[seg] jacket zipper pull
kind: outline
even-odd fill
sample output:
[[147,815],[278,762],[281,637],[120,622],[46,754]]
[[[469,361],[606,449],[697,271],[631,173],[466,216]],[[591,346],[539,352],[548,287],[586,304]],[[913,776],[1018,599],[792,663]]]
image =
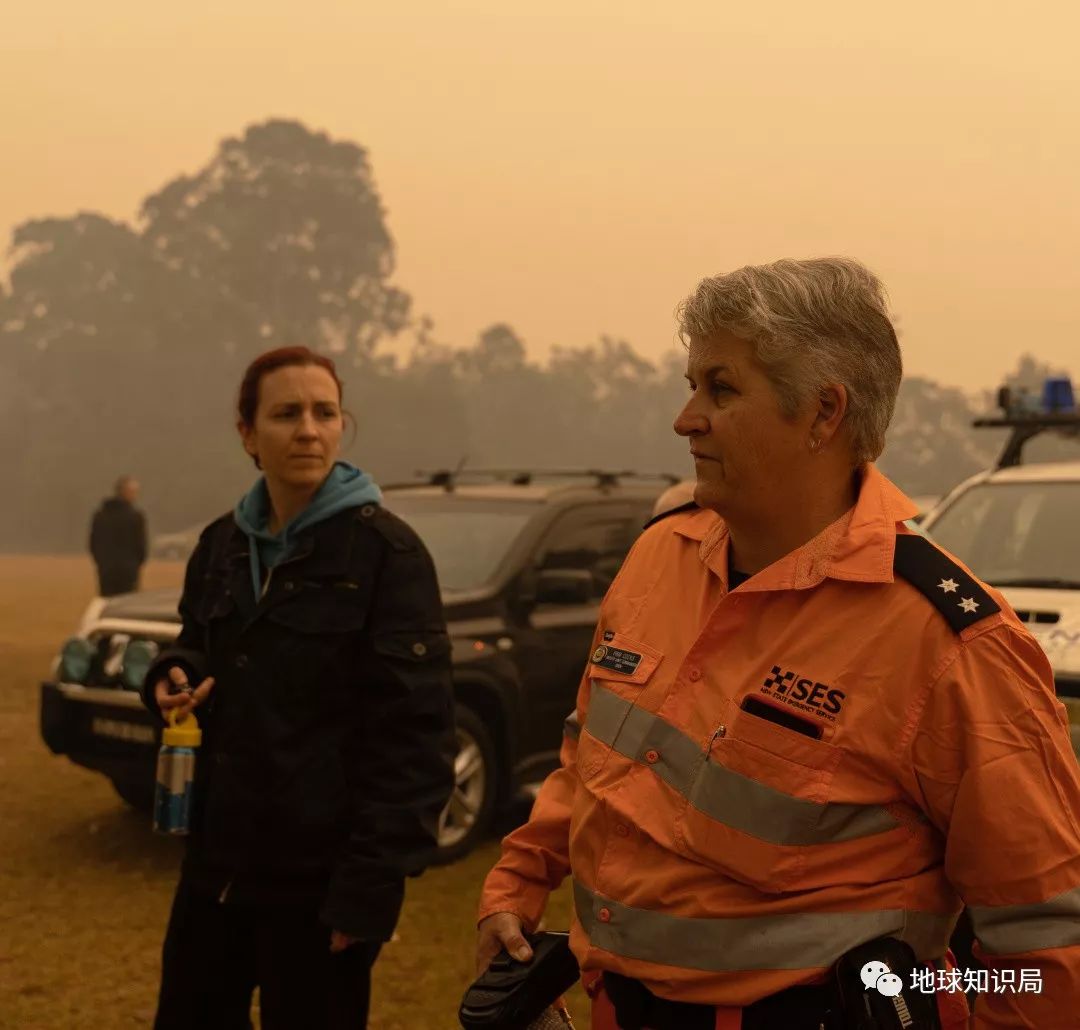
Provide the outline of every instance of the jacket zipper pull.
[[275,567],[270,567],[267,572],[267,575],[260,596],[260,601],[265,598],[269,588],[274,568]]
[[706,745],[704,756],[707,760],[711,753],[713,746],[717,740],[725,737],[727,732],[727,728],[725,724],[720,724],[710,737]]
[[219,896],[218,900],[220,904],[224,904],[234,881],[231,880],[226,883]]

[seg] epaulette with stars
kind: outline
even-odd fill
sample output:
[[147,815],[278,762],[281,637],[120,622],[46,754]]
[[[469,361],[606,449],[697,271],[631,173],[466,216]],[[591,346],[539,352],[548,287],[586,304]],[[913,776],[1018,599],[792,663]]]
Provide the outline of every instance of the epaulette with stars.
[[897,535],[894,559],[894,572],[915,586],[945,618],[953,630],[958,633],[984,618],[1000,611],[1000,607],[979,583],[975,580],[949,556],[922,535]]
[[643,530],[648,528],[652,525],[670,516],[680,513],[698,509],[699,505],[695,501],[691,501],[662,512],[649,519],[643,526]]

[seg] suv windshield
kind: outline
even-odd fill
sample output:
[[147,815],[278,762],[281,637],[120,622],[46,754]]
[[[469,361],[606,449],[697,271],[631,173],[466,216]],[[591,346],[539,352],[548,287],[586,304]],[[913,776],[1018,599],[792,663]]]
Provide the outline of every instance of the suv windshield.
[[999,586],[1062,587],[1080,589],[1080,482],[982,483],[959,496],[927,530],[932,538],[967,564],[983,581]]
[[383,499],[386,507],[407,522],[423,540],[432,556],[442,589],[462,591],[479,587],[491,579],[511,545],[539,507],[536,503],[508,501],[489,502],[450,495],[445,499],[403,496],[388,492]]

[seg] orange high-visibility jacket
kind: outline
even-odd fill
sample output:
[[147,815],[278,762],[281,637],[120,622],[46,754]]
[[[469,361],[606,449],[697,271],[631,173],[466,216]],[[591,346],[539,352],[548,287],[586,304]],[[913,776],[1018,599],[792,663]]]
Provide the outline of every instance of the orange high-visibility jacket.
[[661,997],[738,1007],[796,984],[819,981],[846,950],[884,934],[908,941],[922,961],[941,960],[963,901],[998,989],[978,996],[974,1027],[1080,1027],[1080,775],[1048,661],[1001,596],[974,578],[963,565],[902,524],[917,508],[871,465],[864,471],[856,507],[814,539],[728,592],[728,530],[709,510],[679,511],[652,524],[639,538],[607,595],[557,770],[544,783],[528,823],[505,838],[502,858],[485,882],[479,916],[510,910],[535,928],[551,891],[572,872],[576,914],[570,941],[583,969],[605,969],[637,978]]

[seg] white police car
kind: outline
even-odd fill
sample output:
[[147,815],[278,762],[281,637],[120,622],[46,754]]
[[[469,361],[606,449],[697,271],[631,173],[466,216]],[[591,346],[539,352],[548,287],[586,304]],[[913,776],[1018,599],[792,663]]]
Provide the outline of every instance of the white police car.
[[976,475],[952,490],[922,521],[920,529],[967,564],[983,580],[999,589],[1046,651],[1053,668],[1057,693],[1068,709],[1074,747],[1080,760],[1080,461],[1003,466]]

